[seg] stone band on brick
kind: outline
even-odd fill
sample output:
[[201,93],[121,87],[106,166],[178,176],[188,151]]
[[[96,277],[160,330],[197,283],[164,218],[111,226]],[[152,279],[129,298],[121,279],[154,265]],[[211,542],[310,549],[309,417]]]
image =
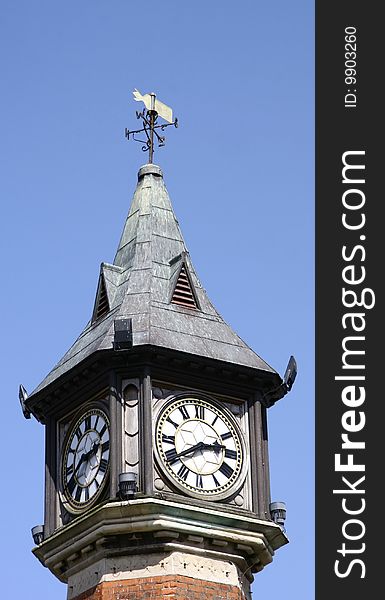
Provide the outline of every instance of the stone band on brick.
[[175,552],[152,553],[147,555],[137,555],[119,556],[102,559],[91,564],[86,568],[71,575],[68,580],[68,593],[67,600],[76,600],[83,597],[98,598],[97,591],[103,589],[103,585],[108,583],[110,587],[122,590],[122,586],[129,589],[130,593],[137,590],[138,582],[149,590],[154,582],[158,582],[156,587],[157,591],[163,582],[169,582],[176,581],[187,582],[193,591],[195,582],[201,586],[202,581],[205,589],[215,590],[218,598],[218,589],[223,588],[228,594],[236,589],[244,591],[245,596],[239,595],[234,597],[249,600],[250,596],[250,583],[253,579],[249,569],[244,575],[238,565],[228,560],[213,559],[207,556],[194,554],[190,552]]
[[245,600],[245,596],[239,588],[234,586],[201,580],[192,577],[180,576],[161,576],[136,579],[104,582],[77,596],[74,600],[148,600],[152,599],[167,600]]

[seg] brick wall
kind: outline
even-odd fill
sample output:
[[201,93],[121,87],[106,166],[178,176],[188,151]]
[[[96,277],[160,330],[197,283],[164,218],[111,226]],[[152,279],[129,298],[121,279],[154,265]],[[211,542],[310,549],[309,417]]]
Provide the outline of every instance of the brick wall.
[[229,585],[206,581],[188,577],[176,575],[152,577],[146,578],[104,582],[72,599],[75,600],[156,600],[244,600],[244,596],[239,588]]

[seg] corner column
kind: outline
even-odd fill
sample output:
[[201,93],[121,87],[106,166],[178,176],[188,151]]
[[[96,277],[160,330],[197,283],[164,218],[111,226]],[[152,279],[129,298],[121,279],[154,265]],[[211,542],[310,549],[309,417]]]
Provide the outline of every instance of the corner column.
[[152,391],[150,371],[150,367],[145,367],[141,388],[140,418],[141,426],[140,425],[141,439],[140,445],[141,451],[141,480],[140,485],[145,495],[151,495],[153,492],[153,473],[152,420]]

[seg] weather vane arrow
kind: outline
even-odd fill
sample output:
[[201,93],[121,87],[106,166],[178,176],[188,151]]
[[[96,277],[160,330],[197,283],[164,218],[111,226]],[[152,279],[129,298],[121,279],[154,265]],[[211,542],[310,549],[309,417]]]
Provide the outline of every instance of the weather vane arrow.
[[[131,135],[134,140],[142,143],[142,151],[149,151],[149,163],[153,163],[154,145],[154,137],[155,135],[159,147],[165,145],[165,136],[160,135],[157,131],[159,128],[162,131],[167,127],[171,125],[178,127],[178,118],[173,119],[173,113],[172,108],[157,99],[155,93],[148,93],[143,95],[135,88],[133,93],[135,101],[143,102],[145,107],[142,112],[136,113],[138,119],[141,118],[143,126],[141,129],[131,131],[125,128],[125,138],[130,139]],[[140,140],[134,136],[143,132],[146,136],[146,140]],[[167,122],[158,124],[158,117]]]
[[[148,111],[154,109],[158,113],[158,115],[170,124],[173,124],[172,108],[163,103],[156,98],[155,94],[148,94],[142,95],[136,88],[133,93],[135,101],[142,101]],[[154,108],[152,106],[152,98],[154,98]]]

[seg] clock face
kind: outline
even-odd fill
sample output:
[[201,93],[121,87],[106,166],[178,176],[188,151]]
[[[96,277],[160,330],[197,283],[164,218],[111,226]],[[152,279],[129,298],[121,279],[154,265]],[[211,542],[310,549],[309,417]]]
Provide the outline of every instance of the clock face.
[[190,397],[175,400],[167,404],[159,415],[156,427],[156,446],[158,457],[168,476],[178,488],[193,496],[217,499],[223,498],[234,492],[234,487],[240,484],[243,478],[245,460],[244,445],[241,432],[231,415],[214,402]]
[[70,428],[65,442],[62,463],[62,486],[65,498],[72,509],[80,510],[89,506],[100,496],[106,482],[109,468],[110,449],[109,430],[109,420],[105,413],[97,408],[90,408],[79,417]]

